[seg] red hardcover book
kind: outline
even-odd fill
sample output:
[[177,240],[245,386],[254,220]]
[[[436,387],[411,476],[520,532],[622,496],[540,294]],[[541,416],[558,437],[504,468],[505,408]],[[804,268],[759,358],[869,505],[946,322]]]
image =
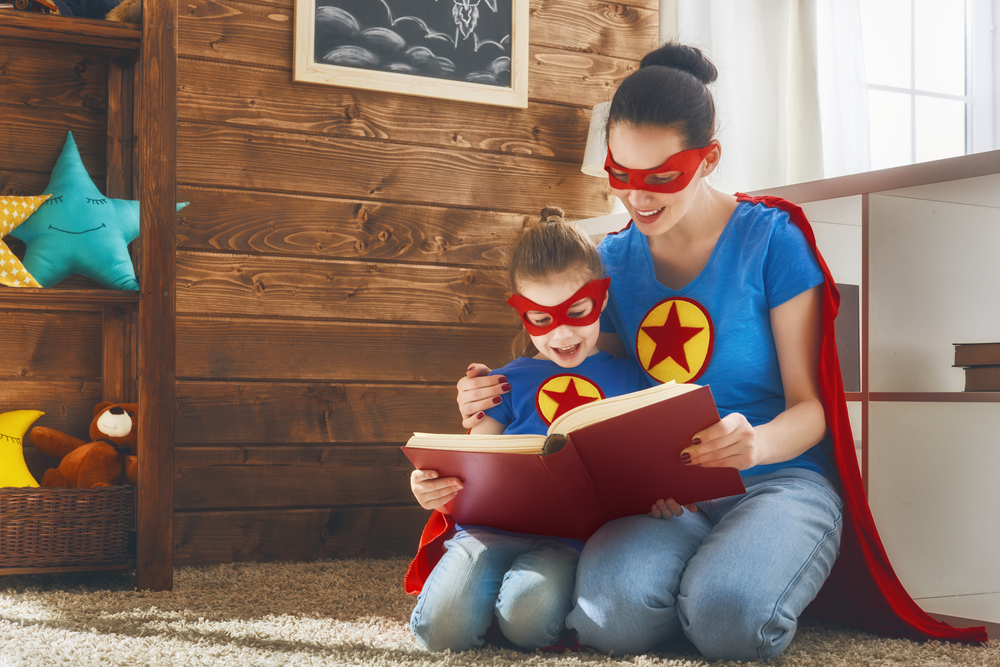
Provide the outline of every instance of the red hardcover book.
[[436,469],[441,477],[460,477],[465,486],[446,507],[459,525],[482,525],[513,532],[586,539],[607,521],[630,515],[646,513],[657,499],[672,498],[682,505],[746,492],[738,471],[731,468],[706,468],[682,465],[679,452],[690,445],[693,434],[720,420],[710,389],[706,386],[670,384],[583,405],[566,413],[551,424],[548,435],[507,435],[491,436],[415,434],[402,449],[417,469]]

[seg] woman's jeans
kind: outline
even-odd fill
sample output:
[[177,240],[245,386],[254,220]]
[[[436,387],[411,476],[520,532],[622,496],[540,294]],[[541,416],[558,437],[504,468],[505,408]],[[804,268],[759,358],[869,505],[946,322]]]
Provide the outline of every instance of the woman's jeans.
[[529,650],[553,644],[565,631],[565,618],[570,609],[579,552],[567,544],[551,538],[500,534],[474,528],[458,531],[444,544],[446,551],[425,582],[411,617],[411,629],[424,647],[433,652],[449,649],[459,651],[482,646],[495,614],[502,634],[519,648]]
[[829,574],[839,550],[842,527],[841,500],[833,484],[821,474],[801,468],[787,468],[776,472],[744,478],[747,494],[700,503],[697,512],[670,519],[655,519],[643,514],[607,523],[587,542],[580,557],[573,609],[565,624],[577,631],[580,643],[611,654],[642,653],[682,632],[707,659],[764,660],[782,653],[794,636],[801,611],[814,599]]

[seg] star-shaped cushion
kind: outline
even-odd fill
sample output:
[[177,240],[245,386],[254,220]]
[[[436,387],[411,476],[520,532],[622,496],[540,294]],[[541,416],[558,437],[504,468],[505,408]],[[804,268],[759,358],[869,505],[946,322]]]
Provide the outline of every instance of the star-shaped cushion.
[[38,283],[2,240],[9,233],[24,222],[49,196],[26,197],[12,196],[0,196],[0,283],[14,287],[42,287]]
[[[34,214],[11,235],[24,241],[27,247],[23,265],[42,286],[51,287],[74,273],[91,278],[107,288],[121,290],[139,290],[127,245],[139,236],[139,201],[107,198],[99,191],[86,171],[75,142],[70,131],[44,193],[51,196]],[[178,211],[187,203],[177,204]]]

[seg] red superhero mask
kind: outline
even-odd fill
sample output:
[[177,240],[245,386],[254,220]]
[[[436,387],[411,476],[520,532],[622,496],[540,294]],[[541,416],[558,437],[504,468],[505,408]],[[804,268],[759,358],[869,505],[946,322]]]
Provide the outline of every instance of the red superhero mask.
[[[684,189],[688,185],[704,158],[715,148],[715,143],[704,147],[686,150],[676,153],[660,166],[649,170],[631,169],[619,165],[613,158],[609,147],[604,167],[609,176],[609,184],[613,189],[624,190],[642,190],[663,193],[674,193]],[[667,182],[659,182],[657,176],[669,174],[679,172],[675,178]],[[628,180],[624,181],[618,176],[611,172],[612,169],[626,173]]]
[[[518,294],[513,294],[506,302],[518,311],[525,326],[530,335],[537,336],[543,335],[563,324],[574,327],[591,325],[599,319],[610,282],[610,278],[604,278],[587,283],[568,299],[560,304],[553,306],[542,306]],[[585,315],[578,317],[572,317],[569,312],[573,305],[579,301],[587,298],[592,299],[593,303],[591,310]],[[528,316],[528,312],[542,312],[548,314],[551,318],[551,322],[541,326],[530,323]]]

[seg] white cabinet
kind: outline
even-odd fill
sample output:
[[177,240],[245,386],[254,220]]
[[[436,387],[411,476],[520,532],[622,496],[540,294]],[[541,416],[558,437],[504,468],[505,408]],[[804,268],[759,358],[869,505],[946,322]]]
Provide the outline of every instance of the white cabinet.
[[802,206],[813,223],[819,245],[837,282],[861,284],[861,392],[848,395],[870,505],[886,550],[903,585],[925,610],[951,622],[1000,623],[1000,416],[1000,392],[964,393],[964,370],[953,367],[954,343],[1000,341],[1000,150],[963,157],[785,187],[752,194],[778,195]]

